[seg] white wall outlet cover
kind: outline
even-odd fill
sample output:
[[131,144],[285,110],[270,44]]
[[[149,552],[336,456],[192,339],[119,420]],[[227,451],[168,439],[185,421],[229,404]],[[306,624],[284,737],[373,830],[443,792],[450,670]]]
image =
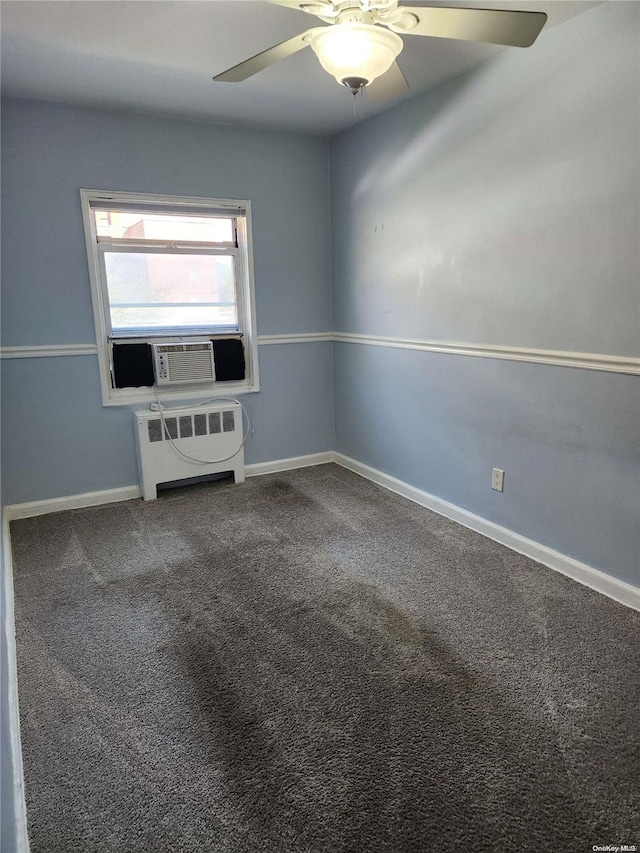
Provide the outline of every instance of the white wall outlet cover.
[[492,489],[497,490],[495,491],[503,492],[504,488],[504,477],[505,473],[503,469],[493,468],[492,477]]

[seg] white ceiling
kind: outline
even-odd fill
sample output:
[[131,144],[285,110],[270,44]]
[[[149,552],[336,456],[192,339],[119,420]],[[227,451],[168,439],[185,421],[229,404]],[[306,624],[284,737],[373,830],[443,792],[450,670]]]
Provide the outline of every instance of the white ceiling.
[[[249,126],[283,129],[329,135],[350,126],[353,122],[353,97],[322,70],[313,52],[307,48],[240,84],[214,83],[210,77],[245,59],[320,22],[301,11],[251,0],[38,0],[5,0],[2,4],[2,94],[151,113]],[[406,98],[476,65],[503,50],[521,50],[467,42],[407,36],[399,61],[411,88]],[[526,0],[522,2],[483,0],[464,2],[439,0],[430,4],[545,11],[550,17],[540,37],[551,27],[598,4],[590,0]],[[378,104],[364,101],[365,117],[387,109],[397,101]]]

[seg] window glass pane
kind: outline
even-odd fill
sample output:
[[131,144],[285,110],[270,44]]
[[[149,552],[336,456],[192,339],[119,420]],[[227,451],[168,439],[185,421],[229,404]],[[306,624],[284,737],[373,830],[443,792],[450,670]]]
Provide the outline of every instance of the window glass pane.
[[187,308],[179,307],[170,309],[166,308],[118,308],[112,310],[112,329],[114,335],[150,334],[176,330],[180,333],[187,333],[191,330],[213,329],[236,330],[237,326],[234,309],[226,308]]
[[151,253],[106,252],[104,256],[113,333],[147,329],[220,327],[237,329],[237,313],[233,258],[229,256]]
[[104,237],[135,239],[210,242],[234,242],[233,218],[225,218],[172,214],[155,214],[113,210],[94,210],[97,232],[97,236]]

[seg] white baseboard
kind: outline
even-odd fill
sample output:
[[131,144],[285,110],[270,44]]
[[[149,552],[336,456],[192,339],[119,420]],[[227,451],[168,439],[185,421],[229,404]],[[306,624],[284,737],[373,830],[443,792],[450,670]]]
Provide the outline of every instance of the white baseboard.
[[317,453],[260,463],[249,464],[245,466],[245,472],[247,477],[251,477],[288,470],[307,467],[333,462],[337,459],[334,451],[326,451]]
[[[12,791],[13,815],[3,815],[3,820],[13,820],[15,829],[16,853],[29,853],[26,807],[20,729],[14,611],[13,568],[8,519],[5,514],[2,520],[2,561],[3,565],[2,592],[5,604],[5,621],[1,628],[5,633],[7,660],[6,674],[8,697],[8,713],[6,723],[9,728],[10,745],[13,776]],[[10,780],[3,778],[3,784],[10,785]]]
[[[62,511],[100,505],[139,498],[142,494],[141,486],[136,485],[117,488],[17,504],[7,505],[4,510],[4,518],[9,521],[27,518]],[[332,450],[307,455],[245,465],[245,473],[247,477],[312,466],[335,461],[335,454]]]
[[45,514],[86,507],[94,506],[133,499],[141,497],[142,492],[140,486],[137,485],[62,497],[5,506],[4,517],[9,521],[37,516]]
[[334,462],[371,481],[456,522],[595,590],[630,608],[640,610],[640,588],[615,578],[601,571],[477,515],[342,454],[336,452]]

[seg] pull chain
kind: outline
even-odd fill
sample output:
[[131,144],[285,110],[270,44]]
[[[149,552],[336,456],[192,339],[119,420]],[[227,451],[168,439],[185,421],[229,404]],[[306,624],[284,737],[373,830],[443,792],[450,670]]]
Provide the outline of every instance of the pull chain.
[[[352,89],[353,99],[353,114],[354,120],[358,118],[363,119],[363,91],[366,86],[362,85],[357,89]],[[356,104],[359,96],[359,115],[358,117]]]
[[357,117],[356,98],[359,91],[360,95],[360,118],[363,119],[362,92],[363,88],[367,85],[368,81],[363,77],[346,77],[340,82],[350,90],[354,98],[353,105],[353,115],[355,120]]

